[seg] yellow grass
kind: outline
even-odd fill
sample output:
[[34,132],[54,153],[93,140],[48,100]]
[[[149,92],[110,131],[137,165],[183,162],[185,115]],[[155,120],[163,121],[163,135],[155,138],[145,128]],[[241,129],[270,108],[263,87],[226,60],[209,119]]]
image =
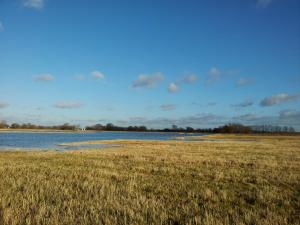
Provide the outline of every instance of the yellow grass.
[[197,141],[193,142],[171,141],[110,141],[88,142],[92,144],[107,143],[121,145],[100,150],[65,152],[0,152],[0,224],[97,224],[216,224],[265,224],[269,225],[284,224],[300,224],[300,137],[269,137],[251,136],[255,141],[246,142],[247,136],[238,136],[226,135],[221,138],[231,140],[222,142]]

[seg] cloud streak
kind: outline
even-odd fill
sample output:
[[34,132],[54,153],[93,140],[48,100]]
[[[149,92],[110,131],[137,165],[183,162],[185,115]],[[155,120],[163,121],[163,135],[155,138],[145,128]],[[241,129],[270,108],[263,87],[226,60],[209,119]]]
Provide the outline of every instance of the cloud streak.
[[285,111],[281,111],[280,114],[279,118],[282,120],[293,120],[300,121],[300,111],[298,110],[283,110]]
[[104,79],[105,77],[103,73],[97,70],[95,70],[91,72],[91,75],[93,79],[98,80]]
[[152,88],[156,86],[165,79],[162,73],[158,72],[156,73],[150,75],[142,74],[141,73],[138,77],[132,84],[132,87],[135,88]]
[[41,10],[44,6],[44,0],[23,0],[23,6],[30,8],[32,8],[37,10]]
[[159,107],[164,111],[171,111],[176,109],[176,105],[174,104],[163,104]]
[[208,77],[206,81],[206,84],[213,84],[219,81],[221,77],[221,72],[218,68],[214,67],[212,68],[211,68],[208,74]]
[[174,83],[170,83],[168,87],[168,92],[173,93],[175,93],[179,91],[179,86],[178,85]]
[[272,0],[257,0],[257,7],[262,8],[267,8],[272,2]]
[[188,74],[184,76],[178,81],[178,83],[182,83],[191,84],[197,82],[198,78],[199,77],[195,74]]
[[231,105],[233,107],[238,109],[243,108],[249,107],[253,105],[254,103],[252,100],[248,99],[240,103]]
[[299,99],[300,97],[300,93],[294,94],[295,95],[290,95],[286,93],[281,93],[279,94],[264,98],[260,103],[261,106],[266,107],[272,106],[289,102],[295,101]]
[[257,125],[271,125],[288,126],[292,126],[299,130],[300,130],[300,110],[286,110],[281,112],[277,115],[257,115],[253,113],[244,114],[233,116],[220,115],[211,113],[199,113],[194,115],[182,117],[175,118],[165,117],[149,118],[143,117],[137,117],[129,118],[129,120],[122,120],[122,125],[134,125],[138,124],[145,125],[149,127],[158,128],[163,128],[170,127],[173,125],[184,127],[189,126],[196,128],[211,128],[220,126],[225,124],[232,123],[240,123],[246,125],[252,126]]
[[241,79],[237,80],[236,85],[239,86],[244,86],[248,85],[253,84],[255,80],[252,78],[239,78]]
[[185,75],[179,79],[175,82],[170,83],[168,87],[168,92],[171,93],[175,93],[179,91],[180,90],[180,86],[183,84],[192,84],[196,82],[197,82],[198,78],[199,77],[195,74],[188,74],[186,75]]
[[79,80],[81,81],[85,79],[85,76],[81,74],[76,74],[74,77],[74,79]]
[[41,74],[37,76],[36,75],[33,79],[35,80],[33,81],[42,82],[50,82],[54,80],[55,78],[53,75],[49,74]]
[[216,106],[218,104],[215,102],[210,102],[206,105],[209,106]]
[[4,26],[2,22],[0,20],[0,32],[3,32],[4,30]]
[[79,102],[59,102],[54,105],[55,108],[64,109],[75,109],[83,107],[83,104]]

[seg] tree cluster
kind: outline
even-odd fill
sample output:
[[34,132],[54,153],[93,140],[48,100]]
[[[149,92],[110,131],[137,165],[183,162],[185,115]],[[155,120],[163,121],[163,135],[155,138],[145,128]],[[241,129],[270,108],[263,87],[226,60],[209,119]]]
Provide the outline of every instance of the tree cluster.
[[[95,131],[124,131],[147,132],[173,132],[196,133],[242,133],[246,134],[253,133],[295,133],[295,129],[292,127],[282,126],[284,127],[268,125],[250,126],[246,126],[241,124],[235,123],[231,123],[215,128],[210,128],[200,129],[202,128],[195,129],[192,127],[186,127],[184,128],[174,125],[170,128],[158,129],[149,129],[145,126],[131,126],[125,127],[117,126],[111,123],[105,125],[97,124],[90,126],[85,127],[86,130]],[[61,130],[81,130],[80,126],[67,123],[60,125],[49,126],[37,125],[29,123],[25,123],[21,124],[17,123],[13,123],[10,125],[4,121],[0,121],[0,129],[4,129],[8,128],[13,129],[38,129]]]
[[98,124],[91,126],[87,126],[86,129],[87,130],[106,131],[133,131],[142,132],[149,131],[146,126],[132,126],[124,127],[116,126],[111,123],[109,123],[105,125],[99,124]]
[[0,129],[4,129],[9,128],[9,125],[5,122],[7,121],[0,121]]
[[[20,124],[18,123],[12,123],[11,125],[7,125],[6,129],[7,128],[14,129],[41,129],[58,130],[79,130],[80,128],[80,126],[76,125],[72,125],[68,123],[63,124],[61,125],[47,126],[41,125],[37,125],[29,123]],[[0,127],[1,129],[1,124]]]
[[232,123],[230,123],[225,125],[214,129],[214,132],[217,133],[242,133],[247,134],[252,133],[252,129],[251,127],[240,124]]
[[[105,124],[107,125],[98,124],[91,126],[87,126],[85,130],[106,131],[125,131],[148,132],[174,132],[197,133],[242,133],[246,134],[253,133],[293,133],[295,132],[294,128],[290,127],[283,127],[266,125],[262,126],[246,126],[241,124],[235,123],[231,123],[215,128],[210,128],[200,129],[202,128],[195,129],[191,127],[186,127],[184,128],[174,125],[170,128],[158,129],[149,129],[145,126],[132,126],[124,127],[116,126],[111,123]],[[262,128],[264,129],[257,129]]]

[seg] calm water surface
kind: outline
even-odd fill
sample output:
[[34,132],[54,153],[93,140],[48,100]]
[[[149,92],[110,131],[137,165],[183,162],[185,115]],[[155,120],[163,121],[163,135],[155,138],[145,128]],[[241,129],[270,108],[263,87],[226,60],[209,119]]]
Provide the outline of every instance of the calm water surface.
[[[93,132],[71,133],[66,132],[48,133],[21,132],[0,132],[0,150],[7,149],[25,148],[30,149],[34,148],[41,149],[47,149],[66,150],[71,148],[69,147],[63,147],[58,145],[62,143],[75,142],[90,141],[97,140],[114,140],[119,139],[134,140],[169,140],[175,137],[182,137],[194,135],[193,134],[171,133],[147,132]],[[202,134],[195,134],[198,136]],[[73,147],[74,149],[77,147]]]

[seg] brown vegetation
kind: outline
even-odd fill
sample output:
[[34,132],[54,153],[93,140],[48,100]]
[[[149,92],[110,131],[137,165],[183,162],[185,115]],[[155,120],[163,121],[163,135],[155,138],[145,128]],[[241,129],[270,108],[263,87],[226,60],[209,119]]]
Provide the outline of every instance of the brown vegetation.
[[237,141],[248,136],[226,136],[221,139],[229,138],[233,141],[219,142],[196,141],[192,142],[172,141],[112,141],[90,142],[90,144],[113,143],[121,146],[97,150],[66,152],[0,152],[0,224],[140,224],[270,224],[299,224],[300,196],[300,141],[298,137],[255,137],[255,141]]

